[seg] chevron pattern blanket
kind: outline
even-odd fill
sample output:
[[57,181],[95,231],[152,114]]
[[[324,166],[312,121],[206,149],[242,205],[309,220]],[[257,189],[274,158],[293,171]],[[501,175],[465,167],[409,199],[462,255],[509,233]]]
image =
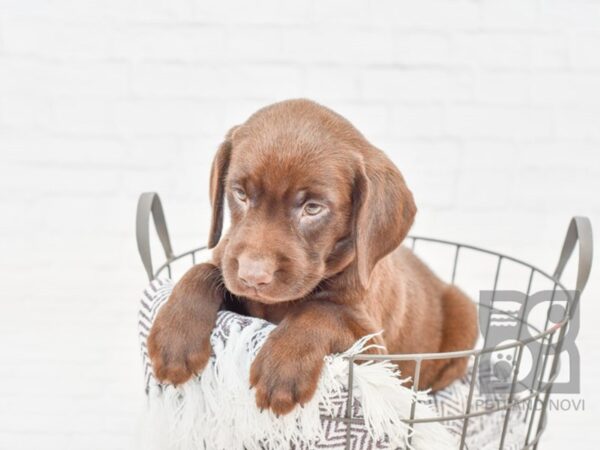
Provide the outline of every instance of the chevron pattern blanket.
[[[319,387],[312,401],[279,419],[267,411],[261,412],[254,406],[254,394],[249,388],[248,376],[251,362],[274,325],[259,319],[242,316],[226,311],[220,312],[211,339],[213,355],[204,371],[195,379],[179,387],[161,385],[154,376],[147,352],[146,339],[158,310],[167,300],[174,286],[170,280],[153,280],[142,295],[138,323],[146,391],[148,402],[142,426],[140,447],[145,450],[254,449],[345,449],[348,441],[352,450],[403,449],[443,450],[459,448],[463,431],[465,435],[464,449],[486,450],[498,447],[506,411],[492,412],[502,398],[491,398],[489,394],[482,394],[476,382],[471,411],[482,412],[481,416],[470,418],[466,428],[464,420],[419,423],[411,430],[404,421],[409,418],[412,401],[416,401],[415,418],[423,419],[465,414],[471,374],[432,396],[422,391],[415,394],[403,385],[396,366],[388,361],[355,365],[351,422],[343,421],[348,412],[348,363],[346,358],[349,354],[358,353],[368,345],[368,336],[358,342],[344,354],[327,356]],[[514,450],[523,446],[526,410],[512,409],[504,449]]]

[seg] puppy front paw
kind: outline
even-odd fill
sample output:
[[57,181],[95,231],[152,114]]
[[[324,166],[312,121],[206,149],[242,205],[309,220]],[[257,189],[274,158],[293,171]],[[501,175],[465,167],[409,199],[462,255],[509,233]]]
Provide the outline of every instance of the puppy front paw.
[[303,405],[314,396],[324,362],[324,356],[318,352],[309,350],[301,351],[290,342],[286,346],[285,339],[277,340],[269,338],[260,350],[252,364],[250,374],[250,385],[256,389],[256,404],[259,409],[271,409],[277,416],[287,414],[293,410],[296,405]]
[[210,331],[199,329],[198,324],[193,321],[175,317],[173,313],[166,308],[170,305],[165,305],[159,314],[154,323],[147,341],[149,354],[156,378],[161,382],[177,385],[184,383],[204,369],[211,354]]

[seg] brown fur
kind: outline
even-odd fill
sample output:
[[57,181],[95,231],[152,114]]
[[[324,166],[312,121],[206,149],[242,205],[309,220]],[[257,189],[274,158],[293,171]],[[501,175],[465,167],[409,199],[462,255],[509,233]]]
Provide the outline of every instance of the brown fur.
[[[325,355],[342,351],[365,334],[385,330],[380,342],[389,353],[446,352],[473,348],[478,333],[475,307],[459,289],[442,283],[413,253],[400,245],[412,224],[417,208],[400,172],[382,152],[371,145],[347,120],[328,109],[308,100],[289,100],[261,109],[240,126],[232,128],[217,152],[211,174],[210,191],[213,215],[209,245],[215,248],[212,262],[195,266],[179,281],[172,295],[158,315],[148,341],[150,355],[158,378],[178,385],[203,369],[210,353],[209,337],[220,303],[279,324],[253,362],[249,381],[255,389],[258,408],[271,408],[276,414],[284,414],[313,397]],[[425,361],[422,366],[419,388],[442,389],[465,372],[467,361],[463,359]],[[231,212],[231,228],[221,238],[225,198]],[[403,375],[413,375],[414,363],[399,364]]]

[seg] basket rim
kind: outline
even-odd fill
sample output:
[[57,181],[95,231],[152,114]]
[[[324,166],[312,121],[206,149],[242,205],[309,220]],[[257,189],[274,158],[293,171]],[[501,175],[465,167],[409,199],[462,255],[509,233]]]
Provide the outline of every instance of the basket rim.
[[[351,361],[380,361],[384,360],[395,361],[416,361],[470,357],[478,357],[489,353],[524,347],[532,342],[541,340],[558,331],[563,327],[567,325],[570,319],[568,314],[560,322],[556,322],[549,328],[542,330],[528,323],[521,318],[514,317],[509,313],[490,306],[481,304],[475,300],[471,300],[480,307],[488,308],[492,311],[509,316],[533,328],[538,333],[526,339],[520,339],[503,345],[478,348],[468,350],[449,352],[422,353],[384,354],[359,354],[345,356]],[[454,241],[417,235],[409,235],[406,239],[412,241],[412,249],[417,241],[421,241],[442,244],[454,247],[457,252],[462,248],[495,256],[500,260],[507,260],[528,268],[538,273],[554,283],[555,289],[560,288],[567,296],[567,301],[570,306],[574,300],[572,292],[568,290],[559,278],[550,274],[536,266],[520,259],[503,253],[477,246]],[[156,270],[153,275],[153,279],[157,279],[165,269],[171,274],[171,264],[191,255],[195,264],[195,254],[202,251],[208,250],[208,246],[200,246],[173,256],[169,258],[160,266]]]

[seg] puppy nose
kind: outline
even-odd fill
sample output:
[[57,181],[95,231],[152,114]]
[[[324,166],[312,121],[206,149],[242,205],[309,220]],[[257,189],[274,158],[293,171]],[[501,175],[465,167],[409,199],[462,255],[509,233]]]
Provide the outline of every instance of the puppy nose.
[[269,261],[242,256],[238,260],[239,265],[238,272],[238,276],[245,285],[256,288],[269,284],[272,280],[274,271]]

